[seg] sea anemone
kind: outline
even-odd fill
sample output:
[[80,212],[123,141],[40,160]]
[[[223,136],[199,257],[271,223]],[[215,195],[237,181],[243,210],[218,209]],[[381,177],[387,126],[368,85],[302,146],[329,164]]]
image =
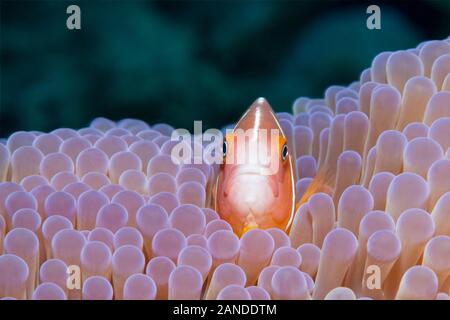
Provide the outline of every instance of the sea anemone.
[[[173,163],[171,153],[178,143],[169,139],[174,129],[166,124],[149,125],[141,120],[127,119],[116,122],[103,118],[94,119],[89,127],[77,130],[61,128],[48,133],[18,131],[0,144],[0,299],[216,299],[449,299],[450,289],[450,39],[440,41],[427,41],[409,50],[381,53],[374,58],[370,67],[362,72],[360,79],[347,86],[330,86],[320,99],[298,98],[293,105],[293,113],[277,113],[278,119],[288,139],[296,168],[296,201],[301,199],[323,167],[331,171],[334,178],[329,184],[329,192],[315,192],[297,209],[288,233],[276,228],[249,230],[239,238],[228,223],[210,208],[212,190],[218,167],[204,163]],[[204,149],[208,147],[195,142],[189,147]]]

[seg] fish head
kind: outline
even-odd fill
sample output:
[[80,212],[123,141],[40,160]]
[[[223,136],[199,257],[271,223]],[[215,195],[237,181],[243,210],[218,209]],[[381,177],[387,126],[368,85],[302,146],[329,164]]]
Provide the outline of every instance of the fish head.
[[252,228],[260,228],[264,229],[276,227],[286,231],[293,217],[295,202],[293,164],[287,141],[272,109],[264,98],[259,98],[254,102],[232,130],[227,131],[222,146],[223,159],[217,181],[215,193],[215,207],[221,218],[229,222],[233,228],[234,232],[239,235]]

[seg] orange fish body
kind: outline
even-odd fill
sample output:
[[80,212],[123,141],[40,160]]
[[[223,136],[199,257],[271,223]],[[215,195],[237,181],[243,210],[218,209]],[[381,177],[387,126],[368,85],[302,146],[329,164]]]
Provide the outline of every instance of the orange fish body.
[[249,229],[258,228],[265,229],[275,227],[287,231],[295,213],[295,186],[293,170],[294,170],[293,161],[287,146],[287,141],[272,109],[264,98],[259,98],[251,106],[238,122],[232,132],[228,132],[224,137],[223,150],[223,159],[214,192],[214,199],[215,209],[222,218],[230,223],[235,233],[240,236]]

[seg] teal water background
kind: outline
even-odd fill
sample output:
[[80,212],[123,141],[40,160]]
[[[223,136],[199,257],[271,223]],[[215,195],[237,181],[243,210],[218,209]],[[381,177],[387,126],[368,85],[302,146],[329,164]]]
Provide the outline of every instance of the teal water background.
[[[0,138],[19,130],[36,130],[49,131],[59,127],[81,128],[88,125],[94,117],[103,116],[116,120],[129,117],[139,118],[150,123],[165,122],[177,127],[192,128],[193,120],[203,120],[203,126],[220,128],[236,120],[255,98],[265,96],[276,111],[290,111],[292,103],[299,96],[319,97],[330,84],[347,84],[358,79],[360,72],[369,66],[373,56],[382,51],[410,48],[425,40],[444,38],[450,34],[450,0],[375,2],[381,6],[382,30],[366,29],[366,8],[372,2],[360,1],[137,1],[19,1],[2,0],[0,9]],[[81,30],[71,31],[66,28],[66,6],[77,3],[81,9]]]

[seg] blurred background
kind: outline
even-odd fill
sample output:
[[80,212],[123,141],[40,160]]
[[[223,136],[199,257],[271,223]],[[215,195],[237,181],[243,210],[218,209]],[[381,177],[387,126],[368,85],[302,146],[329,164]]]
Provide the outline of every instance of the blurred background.
[[[102,116],[117,120],[130,117],[142,119],[150,123],[164,122],[176,127],[192,128],[194,120],[203,120],[204,129],[210,127],[220,128],[237,120],[256,97],[265,96],[276,111],[291,111],[292,102],[299,96],[320,97],[329,84],[347,84],[358,79],[361,71],[369,66],[372,59],[378,52],[414,47],[421,41],[448,37],[450,30],[450,0],[424,1],[287,1],[93,1],[41,1],[1,0],[0,51],[0,138],[19,130],[33,130],[50,131],[59,127],[83,128],[95,117]],[[66,28],[66,7],[75,3],[81,7],[81,30],[71,31]],[[381,30],[366,29],[366,6],[375,3],[381,7]]]

